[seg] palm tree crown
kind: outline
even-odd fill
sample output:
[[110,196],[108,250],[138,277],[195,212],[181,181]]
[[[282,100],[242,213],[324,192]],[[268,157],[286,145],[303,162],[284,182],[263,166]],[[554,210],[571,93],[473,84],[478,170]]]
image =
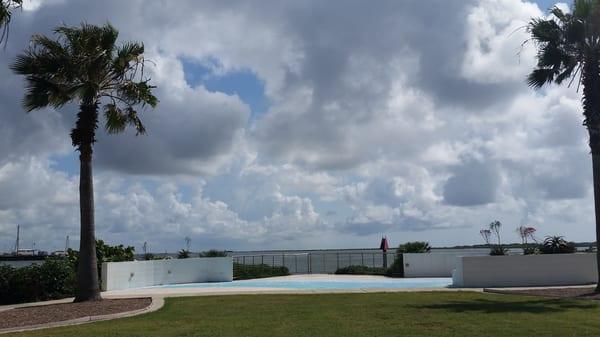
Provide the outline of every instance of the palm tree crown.
[[[528,27],[532,39],[536,44],[538,52],[537,59],[537,67],[528,75],[527,82],[531,87],[540,88],[546,84],[553,83],[560,84],[569,79],[569,85],[577,78],[577,85],[583,84],[584,88],[583,102],[584,108],[584,123],[590,131],[590,136],[597,137],[600,132],[600,101],[597,97],[600,93],[600,75],[599,71],[600,59],[600,0],[575,0],[572,9],[572,13],[568,13],[557,7],[551,9],[552,18],[532,19]],[[600,139],[590,139],[590,141],[600,141]],[[596,148],[592,146],[592,152]]]
[[[33,35],[30,47],[23,54],[18,56],[12,67],[17,74],[26,75],[27,89],[23,104],[27,111],[48,107],[59,108],[72,101],[78,101],[81,105],[96,106],[104,99],[105,128],[110,133],[117,133],[122,131],[129,125],[134,127],[139,135],[146,132],[135,107],[148,105],[155,107],[158,101],[151,91],[154,87],[149,84],[149,80],[144,78],[144,45],[139,43],[126,43],[116,46],[118,32],[110,23],[100,27],[83,23],[80,28],[63,26],[54,29],[59,38],[55,40],[42,35]],[[79,147],[82,143],[95,142],[95,138],[85,139],[90,136],[83,127],[82,119],[91,119],[93,129],[96,128],[97,116],[83,116],[81,111],[76,125],[71,134],[73,145]]]

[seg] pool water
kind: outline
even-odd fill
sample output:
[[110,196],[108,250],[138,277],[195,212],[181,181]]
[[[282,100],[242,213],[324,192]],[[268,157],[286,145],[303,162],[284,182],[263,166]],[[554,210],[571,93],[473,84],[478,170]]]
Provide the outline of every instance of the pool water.
[[308,289],[312,290],[327,289],[371,289],[394,288],[448,288],[452,283],[452,278],[391,278],[389,279],[365,280],[364,279],[348,280],[338,280],[334,279],[328,280],[296,280],[274,279],[260,279],[244,280],[228,282],[200,283],[176,284],[157,286],[159,288],[235,288],[239,287],[266,288],[299,289]]

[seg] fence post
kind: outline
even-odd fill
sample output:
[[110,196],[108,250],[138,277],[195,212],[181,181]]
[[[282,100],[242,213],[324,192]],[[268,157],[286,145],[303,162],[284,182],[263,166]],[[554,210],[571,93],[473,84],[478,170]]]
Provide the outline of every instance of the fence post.
[[294,255],[295,272],[296,274],[298,273],[297,268],[297,255]]
[[336,268],[339,269],[339,252],[337,252],[336,255]]
[[285,267],[285,256],[286,255],[282,254],[282,266]]
[[321,254],[322,258],[322,273],[326,273],[326,261],[325,254],[323,253]]
[[375,253],[372,253],[372,267],[375,267]]
[[274,260],[274,255],[272,255],[272,267],[274,267],[275,259]]
[[364,266],[364,252],[361,252],[361,265]]
[[307,255],[307,268],[308,274],[312,274],[311,267],[311,254],[310,251]]

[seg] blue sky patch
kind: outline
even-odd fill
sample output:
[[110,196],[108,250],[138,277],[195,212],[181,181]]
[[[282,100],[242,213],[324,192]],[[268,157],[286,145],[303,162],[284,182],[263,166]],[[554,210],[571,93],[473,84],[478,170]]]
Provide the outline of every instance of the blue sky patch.
[[257,77],[255,73],[249,70],[244,70],[227,73],[223,75],[218,74],[214,74],[213,69],[219,66],[218,61],[213,60],[206,64],[201,63],[182,58],[183,69],[186,82],[192,87],[196,87],[202,84],[208,91],[215,92],[221,92],[230,95],[236,95],[245,103],[250,107],[252,114],[252,119],[266,112],[269,107],[269,101],[265,95],[265,86],[264,81]]

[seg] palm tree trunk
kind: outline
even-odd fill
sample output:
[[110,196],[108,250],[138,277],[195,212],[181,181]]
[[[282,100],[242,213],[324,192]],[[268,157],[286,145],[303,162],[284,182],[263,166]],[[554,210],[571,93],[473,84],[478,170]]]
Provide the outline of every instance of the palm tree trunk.
[[[600,151],[592,151],[593,178],[594,197],[595,211],[596,238],[596,254],[598,275],[600,276],[600,250],[598,244],[600,241]],[[595,291],[596,292],[600,292],[600,277],[599,277]]]
[[77,286],[75,302],[90,301],[94,301],[101,300],[99,286],[96,251],[95,236],[94,207],[92,164],[92,148],[97,120],[97,104],[81,105],[77,126],[72,133],[73,143],[77,137],[80,156],[80,184],[79,188],[80,196],[80,246],[77,277]]
[[594,201],[595,209],[596,245],[597,272],[598,276],[597,285],[595,291],[600,293],[600,251],[599,247],[600,239],[600,95],[600,57],[594,50],[585,56],[582,72],[583,96],[584,124],[589,132],[589,144],[591,151],[592,158],[593,176]]

